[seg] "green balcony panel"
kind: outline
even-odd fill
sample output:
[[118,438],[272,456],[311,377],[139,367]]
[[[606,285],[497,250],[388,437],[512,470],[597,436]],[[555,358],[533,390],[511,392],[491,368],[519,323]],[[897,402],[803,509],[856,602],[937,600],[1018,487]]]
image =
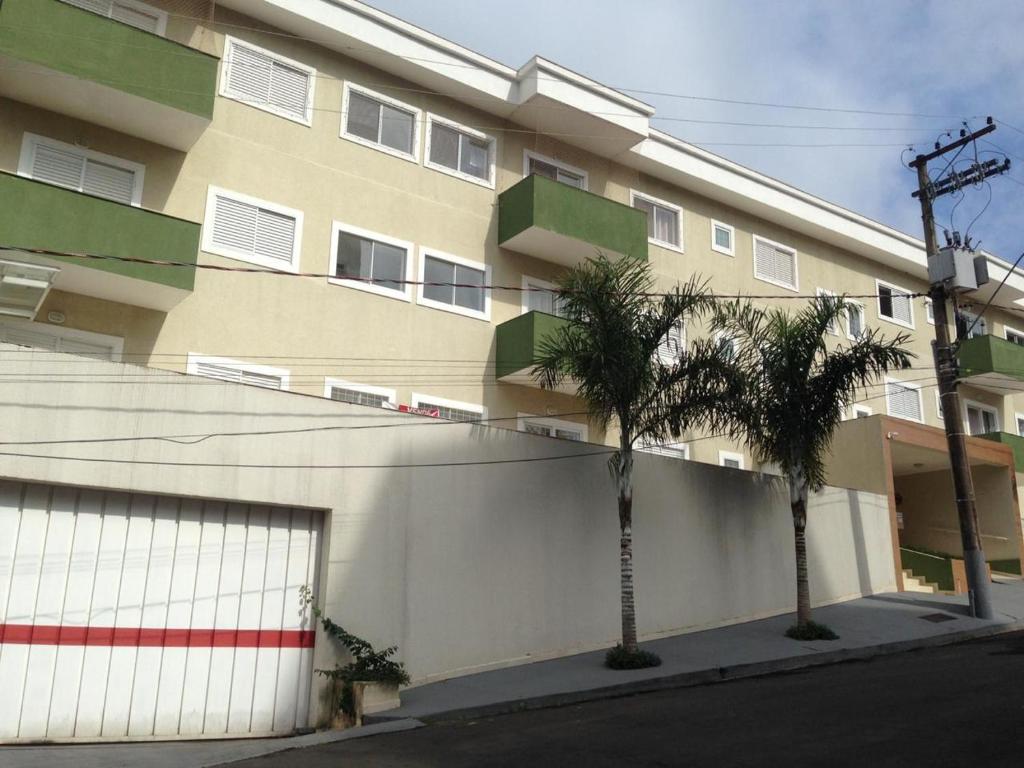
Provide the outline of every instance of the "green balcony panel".
[[961,345],[959,352],[960,380],[972,386],[1003,396],[1024,392],[1024,347],[988,334],[965,340]]
[[499,244],[503,247],[548,261],[571,267],[600,252],[610,257],[628,257],[646,260],[648,256],[647,225],[645,213],[631,207],[541,176],[531,175],[499,195]]
[[566,325],[568,321],[556,316],[537,311],[531,311],[497,326],[496,335],[495,376],[501,381],[539,388],[539,384],[533,377],[531,373],[539,352],[542,340],[557,329]]
[[1001,432],[992,432],[979,435],[981,438],[997,442],[1010,447],[1013,451],[1015,468],[1017,472],[1024,472],[1024,438],[1011,433]]
[[53,286],[58,289],[133,305],[166,311],[190,294],[194,286],[195,267],[174,267],[116,261],[40,255],[26,252],[31,249],[172,261],[195,265],[199,248],[200,224],[0,172],[0,244],[27,251],[2,251],[0,258],[35,262],[61,267]]
[[188,150],[212,119],[219,59],[187,46],[57,0],[3,0],[0,6],[0,95],[101,125],[177,149]]

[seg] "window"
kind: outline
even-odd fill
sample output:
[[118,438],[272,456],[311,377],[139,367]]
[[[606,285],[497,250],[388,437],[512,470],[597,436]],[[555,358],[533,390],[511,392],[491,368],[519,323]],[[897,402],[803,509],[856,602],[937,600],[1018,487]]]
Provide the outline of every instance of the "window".
[[418,303],[435,308],[485,320],[490,319],[490,297],[488,289],[483,287],[489,282],[490,269],[483,264],[447,254],[421,249],[420,270],[420,282],[418,294]]
[[933,303],[931,298],[925,297],[924,301],[925,307],[925,314],[927,323],[933,325],[935,324],[934,309]]
[[481,132],[451,122],[428,113],[427,156],[426,165],[437,170],[457,176],[461,178],[493,188],[494,184],[493,153],[494,140]]
[[522,302],[522,313],[533,311],[538,311],[548,314],[559,316],[564,316],[563,308],[561,299],[554,284],[540,279],[524,276],[522,280],[523,289]]
[[965,401],[966,426],[969,435],[981,435],[1000,431],[999,417],[998,412],[995,408],[971,401]]
[[64,353],[115,361],[119,361],[123,350],[123,338],[61,327],[45,323],[10,321],[0,323],[0,342]]
[[544,156],[525,150],[524,155],[524,176],[539,175],[585,191],[588,187],[588,178],[585,171]]
[[486,418],[486,409],[480,405],[449,400],[428,395],[412,394],[413,407],[438,410],[439,418],[455,421],[480,421]]
[[657,443],[645,440],[638,445],[637,450],[645,453],[649,453],[664,456],[681,460],[687,460],[690,458],[689,445],[683,442],[671,442]]
[[744,469],[744,458],[743,454],[719,450],[719,465],[725,467],[740,469]]
[[941,393],[938,391],[935,392],[936,408],[936,413],[939,420],[944,420],[944,410],[942,404]]
[[220,357],[214,357],[189,353],[187,360],[187,373],[231,382],[273,389],[288,390],[289,373],[287,370]]
[[966,310],[957,310],[956,317],[957,331],[958,337],[975,338],[988,334],[987,323],[984,317],[975,314]]
[[794,249],[755,235],[753,239],[754,263],[754,278],[782,287],[796,291],[798,287],[797,268],[797,255]]
[[889,414],[896,417],[918,422],[923,422],[923,412],[921,399],[920,386],[888,379],[886,383],[886,392],[887,410]]
[[855,404],[852,408],[853,419],[867,418],[873,415],[873,411],[870,407],[863,405]]
[[682,319],[678,319],[662,339],[657,350],[657,358],[663,365],[672,366],[680,361],[685,347],[685,327]]
[[847,301],[846,310],[846,328],[847,338],[854,341],[860,339],[866,331],[864,307],[860,303]]
[[1018,436],[1024,436],[1024,414],[1020,413],[1015,413],[1015,418],[1017,433]]
[[1016,330],[1007,326],[1004,326],[1004,335],[1006,340],[1018,345],[1024,346],[1024,332]]
[[143,3],[132,0],[63,0],[64,2],[146,31],[162,36],[165,32],[167,17],[166,13]]
[[914,329],[912,302],[909,291],[887,283],[876,281],[876,291],[878,295],[878,311],[879,317],[895,324]]
[[587,426],[579,423],[546,417],[539,417],[526,414],[518,414],[518,430],[532,434],[577,441],[587,441]]
[[267,50],[228,36],[226,40],[220,95],[249,105],[308,126],[312,124],[312,112],[315,77],[315,69]]
[[[821,297],[829,297],[835,299],[837,297],[834,291],[822,288],[816,288],[816,296]],[[834,320],[829,325],[827,329],[830,334],[835,335],[839,335],[840,332],[838,320]]]
[[343,380],[327,378],[325,382],[325,397],[336,401],[372,407],[383,408],[394,407],[396,400],[395,391],[391,389],[358,384]]
[[726,360],[731,360],[735,358],[737,352],[735,339],[724,331],[718,331],[715,335],[715,340],[720,350],[723,350]]
[[412,279],[411,264],[412,244],[336,222],[334,222],[332,241],[333,272],[335,276],[329,282],[407,301],[411,299],[410,283]]
[[294,272],[298,270],[299,249],[302,226],[302,212],[210,186],[203,229],[203,250],[208,252],[274,269]]
[[418,161],[419,125],[421,119],[419,110],[394,99],[372,91],[346,83],[343,91],[342,124],[341,137],[413,161]]
[[714,251],[730,256],[734,256],[734,239],[735,233],[733,227],[717,221],[711,220],[711,246]]
[[34,318],[60,272],[60,268],[25,262],[0,259],[0,315],[30,320]]
[[17,173],[29,178],[122,203],[137,206],[141,205],[141,200],[145,169],[142,165],[33,134],[25,133]]
[[654,244],[674,250],[682,252],[683,246],[681,225],[682,217],[682,209],[670,203],[632,191],[632,207],[642,211],[647,215],[648,240]]

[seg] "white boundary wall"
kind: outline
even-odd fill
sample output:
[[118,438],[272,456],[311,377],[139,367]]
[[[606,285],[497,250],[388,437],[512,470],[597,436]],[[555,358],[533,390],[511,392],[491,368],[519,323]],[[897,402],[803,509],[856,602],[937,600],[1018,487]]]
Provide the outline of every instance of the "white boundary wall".
[[[384,425],[388,427],[240,437],[214,437],[191,446],[157,440],[65,445],[0,446],[0,478],[326,510],[319,590],[329,616],[378,646],[397,644],[415,682],[611,645],[618,637],[618,530],[614,491],[604,453],[590,457],[456,467],[394,468],[398,465],[564,456],[601,448],[476,425],[457,424],[131,366],[0,346],[0,366],[18,376],[0,377],[0,442]],[[752,473],[640,454],[636,459],[635,560],[640,633],[649,638],[786,612],[795,605],[791,518],[784,483]],[[875,494],[830,488],[812,498],[808,529],[813,601],[820,604],[896,588],[887,500]],[[144,461],[293,466],[287,469],[151,465]],[[331,666],[334,652],[318,637],[313,666]],[[386,465],[390,468],[308,469],[306,465]],[[55,460],[50,456],[102,457],[103,463]],[[14,457],[12,451],[48,458]]]

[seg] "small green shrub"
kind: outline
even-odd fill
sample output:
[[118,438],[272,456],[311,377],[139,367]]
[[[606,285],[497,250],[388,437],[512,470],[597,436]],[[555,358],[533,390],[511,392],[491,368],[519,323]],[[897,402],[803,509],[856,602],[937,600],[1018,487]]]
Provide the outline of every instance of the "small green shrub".
[[397,652],[397,646],[392,646],[379,651],[374,650],[370,643],[348,632],[323,614],[320,608],[313,604],[311,588],[304,586],[299,590],[303,605],[309,605],[314,618],[320,622],[325,632],[345,646],[353,658],[347,665],[336,665],[333,670],[316,669],[316,673],[341,683],[342,687],[339,709],[347,715],[354,716],[353,683],[359,681],[384,683],[398,685],[407,684],[410,679],[402,663],[394,661],[391,657]]
[[791,639],[807,641],[820,640],[836,640],[840,638],[832,629],[825,625],[812,621],[802,625],[796,624],[786,630],[785,635]]
[[660,666],[662,662],[659,656],[652,652],[643,650],[629,651],[620,644],[608,650],[605,657],[605,665],[611,669],[622,670],[640,669]]

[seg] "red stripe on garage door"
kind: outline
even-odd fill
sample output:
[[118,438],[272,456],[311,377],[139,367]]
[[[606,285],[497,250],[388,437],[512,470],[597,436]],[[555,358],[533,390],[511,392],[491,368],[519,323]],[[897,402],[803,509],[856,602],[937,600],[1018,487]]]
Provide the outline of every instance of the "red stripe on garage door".
[[171,647],[297,648],[313,648],[315,633],[311,630],[191,629],[174,629],[66,626],[23,624],[0,624],[0,644],[86,646]]

